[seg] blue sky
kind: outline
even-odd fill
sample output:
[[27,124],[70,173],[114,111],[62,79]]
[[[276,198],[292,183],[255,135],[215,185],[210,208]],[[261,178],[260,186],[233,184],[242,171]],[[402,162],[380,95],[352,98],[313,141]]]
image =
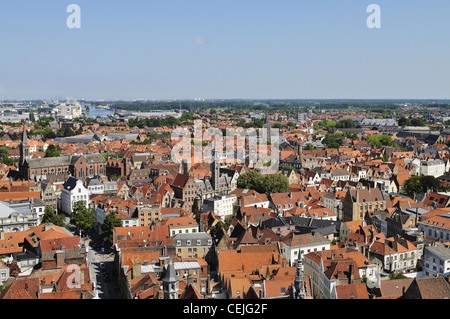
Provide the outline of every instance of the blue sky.
[[[450,1],[446,0],[278,0],[128,0],[16,0],[0,2],[0,99],[50,98],[121,99],[261,98],[286,99],[372,98],[437,99],[450,98]],[[72,2],[81,7],[81,29],[70,29],[66,27],[67,7]],[[381,7],[381,29],[368,29],[366,7],[373,2]]]

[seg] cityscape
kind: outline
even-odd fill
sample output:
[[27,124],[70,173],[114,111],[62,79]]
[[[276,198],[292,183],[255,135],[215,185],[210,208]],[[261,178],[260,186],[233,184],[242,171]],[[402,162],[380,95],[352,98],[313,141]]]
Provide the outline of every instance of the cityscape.
[[[412,16],[423,14],[428,27],[414,25],[405,31],[398,13],[405,1],[354,4],[326,1],[321,6],[305,1],[287,1],[283,8],[268,1],[249,1],[236,11],[237,2],[208,4],[200,0],[181,2],[168,13],[168,5],[156,1],[108,4],[102,0],[95,4],[80,0],[77,4],[46,1],[47,11],[29,1],[29,9],[37,10],[34,15],[15,4],[0,4],[0,12],[12,12],[0,22],[0,34],[7,27],[0,80],[0,300],[149,300],[183,302],[175,314],[232,315],[276,313],[276,302],[305,299],[304,305],[317,300],[409,300],[450,298],[450,99],[447,75],[449,46],[441,43],[434,31],[445,23],[441,11],[431,17],[437,5],[413,0],[407,12]],[[324,13],[322,25],[316,22],[320,9],[333,6],[336,14]],[[296,26],[312,25],[308,35],[296,31]],[[26,33],[35,25],[34,40]],[[58,49],[48,43],[60,40]],[[294,19],[296,13],[306,20]]]

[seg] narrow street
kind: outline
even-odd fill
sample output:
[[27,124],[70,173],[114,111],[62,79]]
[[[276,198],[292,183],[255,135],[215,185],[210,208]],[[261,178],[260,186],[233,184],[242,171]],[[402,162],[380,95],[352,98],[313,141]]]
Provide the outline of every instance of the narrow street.
[[96,290],[98,291],[98,297],[101,299],[121,299],[120,291],[119,291],[113,269],[114,265],[114,255],[109,253],[105,253],[101,251],[101,247],[93,241],[88,239],[84,242],[88,248],[87,261],[89,268],[89,272],[90,280],[95,283]]

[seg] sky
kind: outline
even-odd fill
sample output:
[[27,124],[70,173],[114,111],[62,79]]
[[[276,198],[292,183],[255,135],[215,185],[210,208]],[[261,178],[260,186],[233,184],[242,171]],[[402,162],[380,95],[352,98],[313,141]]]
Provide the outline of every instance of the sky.
[[[80,99],[278,99],[450,99],[450,1],[445,0],[243,0],[18,0],[0,1],[0,99],[47,99],[73,97]],[[80,17],[81,29],[70,29],[67,25],[69,4],[77,4],[81,10]],[[372,14],[366,10],[370,4],[377,4],[380,9],[381,28],[368,28],[366,19]]]

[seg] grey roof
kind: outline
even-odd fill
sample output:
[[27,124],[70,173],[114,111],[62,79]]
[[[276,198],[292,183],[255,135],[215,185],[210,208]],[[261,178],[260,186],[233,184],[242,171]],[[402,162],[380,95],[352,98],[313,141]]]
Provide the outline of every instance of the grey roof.
[[101,181],[97,179],[91,179],[88,185],[89,186],[96,186],[103,185]]
[[77,182],[79,180],[74,177],[70,176],[68,180],[64,183],[64,189],[70,190],[74,189],[77,183]]
[[0,218],[7,218],[13,213],[17,213],[18,211],[10,207],[4,203],[2,202],[0,202]]
[[200,264],[198,262],[190,261],[186,261],[184,262],[175,262],[174,265],[174,269],[177,270],[192,269],[196,269],[201,268]]
[[174,236],[173,238],[174,242],[181,241],[181,246],[189,246],[186,241],[190,240],[191,242],[191,246],[197,246],[196,240],[200,240],[201,241],[200,245],[203,246],[207,246],[208,244],[208,240],[211,240],[211,235],[205,232],[199,232],[197,233],[180,233]]
[[436,246],[431,246],[425,247],[425,251],[428,251],[444,260],[450,260],[450,249],[443,245],[438,245]]
[[393,119],[366,119],[368,118],[364,119],[360,122],[361,127],[362,126],[377,126],[386,127],[384,126],[398,127],[398,123]]
[[63,156],[55,157],[31,159],[29,160],[29,164],[30,168],[42,168],[58,166],[65,166],[70,165],[71,161],[71,155],[61,155]]
[[167,266],[166,272],[163,279],[162,278],[163,282],[177,282],[178,280],[177,276],[176,276],[174,264],[172,258]]

